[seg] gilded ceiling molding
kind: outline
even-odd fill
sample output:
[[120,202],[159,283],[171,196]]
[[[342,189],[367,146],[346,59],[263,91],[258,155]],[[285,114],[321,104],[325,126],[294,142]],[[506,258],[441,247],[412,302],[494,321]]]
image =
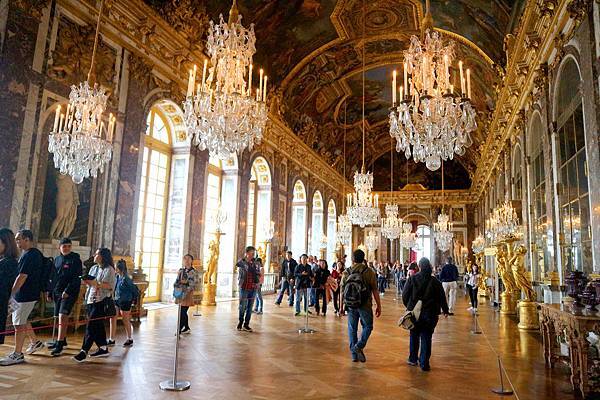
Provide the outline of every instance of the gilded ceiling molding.
[[50,0],[9,0],[9,6],[23,11],[39,21],[42,17],[43,9],[49,4]]
[[[311,177],[318,179],[321,183],[320,187],[327,187],[333,192],[342,193],[344,185],[348,185],[344,178],[332,167],[329,165],[312,149],[299,137],[293,133],[279,117],[274,115],[269,115],[266,132],[263,138],[263,142],[268,144],[277,152],[285,156],[291,163],[308,172]],[[290,170],[295,170],[290,164]]]
[[[187,80],[187,72],[192,64],[201,65],[205,57],[202,52],[201,43],[196,40],[190,41],[184,30],[178,31],[141,0],[111,0],[107,13],[102,25],[102,34],[114,42],[130,51],[146,58],[151,65],[164,77],[175,82],[183,91]],[[96,4],[95,0],[58,0],[57,5],[83,20],[89,21],[95,19],[97,14]],[[198,14],[191,17],[202,22],[208,16]],[[23,1],[35,1],[33,0],[19,0]]]
[[379,201],[381,205],[391,203],[395,203],[400,205],[407,204],[425,206],[441,205],[443,203],[447,205],[456,205],[473,204],[478,201],[477,195],[470,190],[438,190],[405,190],[390,192],[373,192],[379,195]]
[[[581,21],[579,16],[589,5],[589,0],[529,0],[523,13],[522,24],[514,41],[515,45],[508,62],[506,73],[489,127],[489,132],[496,133],[488,135],[486,142],[482,147],[482,156],[477,167],[472,189],[478,196],[482,195],[498,162],[500,151],[506,141],[511,135],[519,116],[520,110],[526,105],[530,93],[536,85],[535,79],[539,74],[538,67],[544,63],[556,52],[553,64],[559,56],[565,45],[571,38]],[[532,45],[530,32],[540,32],[545,34],[539,38],[539,44]],[[576,23],[570,24],[570,30],[566,34],[555,36],[554,32],[562,32],[571,19]],[[557,27],[555,29],[545,29],[549,26]],[[537,85],[543,83],[538,79]],[[525,64],[529,68],[522,68]]]

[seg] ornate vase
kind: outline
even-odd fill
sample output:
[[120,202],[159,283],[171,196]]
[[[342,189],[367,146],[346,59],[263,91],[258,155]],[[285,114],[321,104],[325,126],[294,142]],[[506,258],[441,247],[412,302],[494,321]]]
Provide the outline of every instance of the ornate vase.
[[580,298],[583,292],[588,281],[587,277],[580,271],[570,271],[564,280],[567,286],[567,295],[575,300],[572,306],[582,307],[581,298]]
[[591,283],[587,285],[583,292],[580,296],[581,298],[581,302],[585,305],[586,309],[588,309],[592,310],[598,304],[597,302],[598,298],[596,296],[596,287]]

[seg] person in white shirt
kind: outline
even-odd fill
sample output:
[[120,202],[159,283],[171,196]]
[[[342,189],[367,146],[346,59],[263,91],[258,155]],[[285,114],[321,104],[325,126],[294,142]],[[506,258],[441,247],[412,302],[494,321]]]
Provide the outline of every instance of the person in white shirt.
[[466,284],[470,299],[471,305],[468,310],[472,311],[473,313],[477,313],[478,299],[478,289],[481,277],[479,270],[477,265],[473,265],[471,272],[467,272],[467,282]]

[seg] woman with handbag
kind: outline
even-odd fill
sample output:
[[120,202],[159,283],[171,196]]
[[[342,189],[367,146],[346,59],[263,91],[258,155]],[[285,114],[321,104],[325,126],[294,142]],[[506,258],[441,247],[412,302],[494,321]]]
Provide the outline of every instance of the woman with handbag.
[[471,306],[468,310],[474,312],[472,313],[477,313],[478,301],[478,289],[481,277],[479,273],[478,266],[474,264],[471,271],[466,274],[466,285],[470,299]]
[[194,291],[196,287],[197,278],[197,271],[194,269],[192,264],[194,259],[192,255],[186,254],[183,259],[184,266],[179,271],[175,282],[173,295],[175,299],[175,303],[181,305],[180,310],[180,320],[179,333],[189,333],[190,331],[188,313],[189,308],[194,305]]
[[[402,294],[403,302],[409,312],[401,320],[402,326],[410,329],[410,352],[408,364],[412,366],[420,365],[422,371],[429,371],[432,341],[432,336],[441,312],[446,318],[449,312],[444,291],[441,283],[432,274],[432,268],[429,260],[423,256],[418,263],[420,271],[408,280]],[[414,314],[412,318],[412,324],[404,324],[410,313]]]
[[95,264],[90,269],[87,274],[82,277],[82,282],[88,286],[85,295],[85,301],[88,318],[84,339],[81,350],[73,359],[78,362],[83,362],[87,357],[89,351],[94,343],[98,346],[98,350],[90,355],[90,357],[105,357],[109,355],[104,320],[105,319],[116,314],[116,310],[112,296],[116,281],[113,260],[110,250],[106,248],[99,248],[94,255],[94,260]]

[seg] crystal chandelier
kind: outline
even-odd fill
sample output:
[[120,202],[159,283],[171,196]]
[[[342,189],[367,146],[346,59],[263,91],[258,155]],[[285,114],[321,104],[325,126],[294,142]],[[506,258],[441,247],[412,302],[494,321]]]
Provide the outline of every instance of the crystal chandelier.
[[453,225],[450,221],[450,217],[445,213],[444,208],[444,173],[443,162],[441,166],[442,180],[442,208],[437,220],[433,225],[433,235],[437,245],[439,249],[443,252],[449,250],[452,244],[453,237],[453,233],[452,231]]
[[367,248],[370,253],[372,253],[378,249],[379,239],[378,235],[377,234],[374,230],[372,230],[368,232],[365,243]]
[[[388,239],[393,240],[399,238],[402,230],[402,226],[403,220],[399,217],[397,204],[386,204],[385,209],[386,217],[381,219],[381,229],[382,235]],[[392,145],[391,148],[390,179],[390,191],[392,194],[394,190],[393,179],[393,173],[394,171],[393,164],[394,158],[393,160],[394,150]]]
[[[347,213],[346,206],[346,201],[344,198],[344,212],[338,216],[338,219],[336,228],[337,242],[342,244],[344,246],[349,246],[352,238],[352,223]],[[346,189],[346,129],[347,103],[345,103],[344,114],[344,125],[343,148],[343,183],[342,194]]]
[[508,239],[516,238],[522,236],[521,228],[519,224],[517,214],[510,201],[505,201],[500,207],[496,207],[492,212],[491,216],[486,221],[486,235],[492,243]]
[[460,93],[455,93],[450,77],[450,67],[454,59],[454,47],[452,42],[445,46],[439,33],[433,30],[431,15],[429,9],[429,0],[426,1],[426,14],[423,24],[423,41],[413,34],[409,49],[404,52],[403,83],[399,92],[399,99],[397,103],[397,72],[393,71],[392,86],[392,109],[389,116],[390,134],[397,140],[396,151],[404,152],[407,159],[412,156],[416,162],[425,162],[427,168],[433,171],[439,169],[442,160],[453,159],[454,154],[463,155],[472,142],[470,135],[477,127],[475,118],[476,113],[471,103],[471,89],[470,70],[466,69],[466,80],[463,68],[463,63],[459,61],[460,81]]
[[485,246],[485,240],[483,236],[479,235],[473,240],[472,245],[472,249],[473,253],[478,254],[482,252],[484,250]]
[[103,173],[105,165],[110,162],[112,155],[112,141],[116,124],[116,117],[109,115],[107,125],[103,120],[108,98],[104,89],[94,82],[94,75],[95,59],[99,36],[99,32],[104,2],[102,0],[98,15],[95,38],[90,68],[86,81],[79,84],[80,86],[72,85],[68,104],[64,114],[62,114],[61,105],[57,107],[52,131],[49,135],[48,151],[53,154],[54,164],[61,174],[70,175],[74,183],[79,184],[86,178],[90,177],[97,178],[98,172]]
[[[367,225],[371,225],[377,223],[380,213],[378,199],[378,195],[372,193],[373,183],[373,175],[369,172],[365,172],[365,41],[363,40],[362,59],[362,163],[361,172],[355,172],[354,179],[354,183],[355,193],[347,195],[348,203],[348,214],[353,224],[358,225],[363,228]],[[363,20],[363,39],[364,39],[365,34],[364,17]],[[363,15],[364,13],[364,0],[363,2]]]
[[402,224],[402,232],[400,238],[400,245],[405,248],[412,249],[418,249],[417,237],[416,233],[412,232],[413,228],[411,223],[407,222]]
[[403,220],[398,215],[398,205],[394,204],[387,204],[385,208],[386,217],[381,219],[381,229],[382,235],[386,238],[391,240],[398,239],[402,232],[402,224]]
[[239,14],[234,0],[229,16],[229,20],[226,24],[220,14],[220,24],[215,24],[211,21],[206,46],[211,65],[208,69],[208,60],[205,59],[201,81],[196,84],[196,65],[190,72],[186,99],[183,105],[188,137],[202,150],[208,149],[210,155],[222,159],[227,159],[233,153],[240,153],[247,148],[251,150],[255,144],[260,143],[267,120],[267,110],[266,99],[268,78],[260,68],[258,87],[253,94],[252,81],[253,66],[252,58],[256,51],[255,44],[256,40],[253,23],[248,30],[241,23],[242,18]]

